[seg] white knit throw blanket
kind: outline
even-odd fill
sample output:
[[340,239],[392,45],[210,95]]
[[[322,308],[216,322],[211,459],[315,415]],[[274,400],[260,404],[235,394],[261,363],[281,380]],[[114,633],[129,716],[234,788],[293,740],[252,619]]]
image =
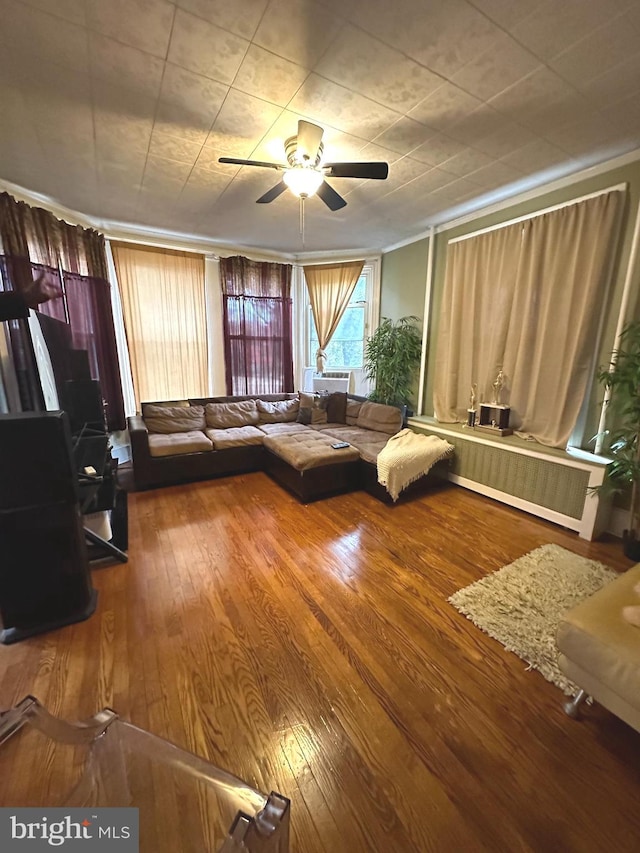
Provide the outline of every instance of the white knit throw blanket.
[[390,438],[378,455],[377,462],[378,482],[385,487],[395,502],[406,487],[428,472],[432,466],[453,451],[453,446],[436,436],[428,436],[415,433],[409,429],[404,429]]

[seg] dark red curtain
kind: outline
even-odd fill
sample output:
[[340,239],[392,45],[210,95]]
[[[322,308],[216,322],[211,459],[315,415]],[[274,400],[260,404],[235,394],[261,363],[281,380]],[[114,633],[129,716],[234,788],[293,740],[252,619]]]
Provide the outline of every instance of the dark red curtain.
[[240,256],[220,259],[220,267],[223,301],[224,338],[227,394],[234,395],[293,392],[291,265],[253,261]]
[[3,271],[4,289],[14,290],[23,295],[29,306],[70,325],[74,347],[88,351],[92,377],[100,382],[102,395],[107,404],[107,422],[110,430],[125,429],[125,416],[108,277],[104,236],[96,231],[67,223],[56,218],[51,212],[17,201],[7,193],[0,193],[0,235],[6,256]]

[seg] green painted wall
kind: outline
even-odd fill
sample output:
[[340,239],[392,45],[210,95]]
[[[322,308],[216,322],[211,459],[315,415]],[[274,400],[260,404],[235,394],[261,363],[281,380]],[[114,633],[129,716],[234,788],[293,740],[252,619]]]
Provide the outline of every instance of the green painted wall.
[[[640,198],[640,160],[581,181],[570,186],[540,195],[534,199],[511,206],[497,213],[478,217],[460,226],[436,234],[434,244],[434,272],[427,353],[427,366],[425,386],[425,414],[432,415],[433,374],[438,330],[438,321],[443,290],[447,243],[449,239],[541,210],[620,183],[628,183],[627,201],[622,224],[622,237],[614,269],[613,280],[605,308],[602,339],[596,361],[597,365],[608,363],[609,357],[613,344],[617,320],[627,268],[636,215]],[[587,446],[587,440],[596,432],[599,410],[598,403],[602,398],[602,389],[594,382],[590,398],[583,445]],[[636,271],[630,310],[630,318],[640,316],[637,295],[640,288],[640,275]],[[396,251],[404,252],[411,247],[407,246]],[[390,278],[385,286],[392,285]]]
[[421,324],[424,317],[424,305],[429,245],[429,239],[425,238],[382,255],[381,274],[381,292],[380,311],[381,317],[387,317],[396,320],[402,317],[414,315],[420,318]]

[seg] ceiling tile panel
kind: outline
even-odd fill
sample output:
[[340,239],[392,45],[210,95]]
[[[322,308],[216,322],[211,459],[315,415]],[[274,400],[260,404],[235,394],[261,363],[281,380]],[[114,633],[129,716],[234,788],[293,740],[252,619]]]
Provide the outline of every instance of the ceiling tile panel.
[[492,162],[492,158],[478,151],[471,148],[467,148],[441,164],[442,169],[458,177],[463,177],[476,170]]
[[488,105],[482,104],[447,128],[447,134],[461,142],[472,147],[478,138],[485,137],[500,130],[507,122],[506,118]]
[[400,117],[398,113],[351,91],[316,75],[310,75],[292,101],[290,108],[314,120],[327,123],[341,130],[358,136],[367,141],[371,141],[387,129]]
[[432,71],[444,77],[451,77],[468,62],[488,49],[500,33],[500,29],[484,15],[464,0],[432,0],[428,4],[417,0],[401,0],[392,4],[385,0],[357,0],[350,16],[351,20],[366,31],[376,36],[389,45],[400,50]]
[[[353,155],[359,160],[367,161],[386,162],[389,164],[396,162],[402,156],[398,153],[375,143],[368,143]],[[347,155],[341,151],[340,154],[341,159],[347,159]]]
[[404,115],[396,121],[391,127],[375,138],[375,144],[388,148],[401,154],[406,154],[422,144],[435,133],[432,129]]
[[553,144],[575,156],[581,156],[588,153],[593,153],[594,159],[590,162],[596,162],[600,159],[605,159],[609,150],[608,144],[617,133],[602,113],[595,113],[580,120],[555,127],[548,132],[547,137]]
[[185,163],[193,166],[199,155],[202,148],[201,144],[166,134],[155,126],[150,139],[149,155],[155,157],[160,157]]
[[544,0],[470,0],[471,4],[486,15],[491,21],[508,30],[515,26],[519,22],[531,14],[538,6],[543,5]]
[[163,59],[166,55],[176,6],[166,0],[108,0],[86,0],[86,17],[89,28],[132,47],[145,51]]
[[173,31],[168,54],[169,61],[181,67],[223,83],[231,84],[243,60],[249,46],[248,41],[182,10],[178,9],[176,13]]
[[189,141],[203,143],[229,91],[228,86],[174,65],[167,62],[165,69],[156,116],[156,127],[164,132]]
[[527,50],[519,45],[505,33],[501,33],[489,50],[473,59],[452,77],[452,81],[463,89],[484,101],[488,100],[540,66],[540,60]]
[[548,0],[532,10],[531,14],[511,29],[512,34],[520,43],[542,59],[547,60],[557,55],[587,35],[594,29],[606,23],[612,15],[612,7],[609,0],[552,0]]
[[282,108],[246,94],[232,89],[222,107],[206,141],[207,145],[225,152],[224,156],[247,158],[279,116]]
[[415,106],[442,83],[441,78],[399,52],[389,47],[379,40],[352,26],[348,25],[343,28],[316,67],[314,71],[325,77],[393,109],[404,112]]
[[86,30],[82,27],[44,12],[38,11],[12,0],[2,0],[0,7],[0,25],[3,40],[11,49],[14,54],[19,54],[27,61],[46,62],[59,65],[84,73],[89,72],[89,54]]
[[466,116],[470,111],[481,105],[482,101],[450,82],[445,82],[407,114],[414,119],[437,130],[443,130],[455,122]]
[[206,172],[214,172],[218,173],[215,178],[219,180],[224,179],[228,183],[239,171],[241,167],[236,165],[219,163],[219,158],[226,155],[223,151],[205,145],[200,152],[190,177],[191,181],[194,175],[205,175]]
[[632,57],[625,58],[608,72],[584,84],[579,84],[578,88],[592,102],[598,107],[603,107],[640,92],[640,54],[636,53]]
[[73,23],[83,26],[86,24],[85,5],[85,0],[55,0],[55,3],[50,0],[23,0],[25,6],[41,10]]
[[491,157],[500,158],[517,148],[521,147],[536,138],[533,131],[518,124],[508,121],[503,125],[484,136],[478,136],[473,142],[473,147]]
[[495,161],[471,173],[467,176],[468,180],[484,188],[491,189],[505,185],[518,180],[521,176],[521,171],[504,162],[499,161]]
[[535,139],[525,145],[514,150],[502,157],[502,161],[526,174],[543,170],[556,166],[567,159],[566,152],[548,142],[544,139]]
[[544,67],[537,70],[494,97],[489,102],[491,106],[512,120],[527,126],[535,123],[538,116],[545,113],[551,105],[562,103],[575,96],[575,90],[557,74],[548,68]]
[[153,102],[136,93],[106,84],[102,84],[95,90],[94,121],[96,150],[99,157],[114,161],[120,158],[125,164],[130,157],[138,155],[146,155],[149,147],[153,123]]
[[423,144],[411,152],[411,157],[432,166],[438,166],[451,158],[467,149],[466,145],[443,134],[436,134],[431,137]]
[[381,195],[397,189],[405,184],[410,182],[429,171],[429,166],[412,159],[407,156],[396,161],[390,165],[389,176],[387,180],[383,182],[377,181],[368,181],[376,190]]
[[633,26],[626,16],[621,16],[598,29],[570,48],[556,56],[549,64],[561,77],[580,88],[587,82],[611,70],[624,58],[638,56],[640,49],[640,32],[636,32]]
[[229,0],[177,0],[177,5],[182,8],[205,20],[244,38],[251,39],[255,32],[269,0],[243,0],[243,2],[229,2]]
[[308,70],[280,56],[274,54],[255,45],[251,45],[244,59],[233,84],[235,89],[285,107],[295,94],[309,74]]
[[[640,147],[640,2],[634,0],[333,0],[112,0],[0,0],[0,176],[90,215],[188,233],[194,231],[231,245],[299,252],[305,249],[382,248],[459,214]],[[323,126],[326,161],[384,160],[392,166],[387,182],[337,179],[331,183],[349,200],[346,209],[333,214],[316,198],[306,204],[307,242],[303,247],[299,230],[299,202],[288,192],[267,207],[254,201],[280,178],[274,170],[219,164],[220,155],[284,162],[284,140],[295,134],[300,117]]]
[[92,76],[112,84],[129,88],[154,99],[159,95],[164,65],[162,60],[142,51],[129,47],[97,33],[90,33],[91,68]]
[[313,69],[339,31],[341,23],[328,9],[310,0],[271,0],[253,40],[256,44],[305,68]]
[[143,189],[149,189],[159,194],[178,195],[190,175],[192,164],[149,155],[146,162],[143,179]]

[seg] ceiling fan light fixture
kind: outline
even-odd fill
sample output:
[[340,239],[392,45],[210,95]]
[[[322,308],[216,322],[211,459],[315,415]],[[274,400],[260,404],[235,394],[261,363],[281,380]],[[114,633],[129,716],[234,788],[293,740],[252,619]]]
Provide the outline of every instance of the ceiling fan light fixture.
[[322,173],[313,168],[298,167],[286,170],[283,175],[284,182],[295,195],[301,198],[306,198],[315,194],[323,182],[324,178]]

